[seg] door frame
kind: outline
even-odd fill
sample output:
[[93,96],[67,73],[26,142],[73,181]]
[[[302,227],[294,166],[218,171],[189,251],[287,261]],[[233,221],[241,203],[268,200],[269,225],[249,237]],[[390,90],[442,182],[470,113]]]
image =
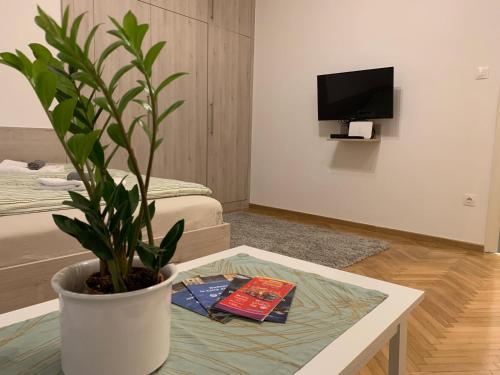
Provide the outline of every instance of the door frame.
[[499,253],[500,225],[500,94],[497,110],[496,126],[495,128],[493,154],[492,161],[489,194],[486,225],[485,233],[484,248],[484,252]]

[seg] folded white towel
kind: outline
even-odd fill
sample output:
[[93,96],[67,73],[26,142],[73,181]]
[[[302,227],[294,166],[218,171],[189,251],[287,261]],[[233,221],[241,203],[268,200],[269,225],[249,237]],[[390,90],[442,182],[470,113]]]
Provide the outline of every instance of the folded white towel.
[[30,170],[27,166],[26,162],[17,161],[6,159],[0,162],[0,172],[10,172],[33,173],[55,173],[64,172],[64,165],[60,164],[47,164],[43,167],[38,170]]
[[56,187],[75,186],[82,186],[84,185],[82,181],[76,180],[67,180],[63,178],[38,178],[37,180],[41,185],[48,186]]
[[38,178],[37,181],[39,185],[42,190],[47,190],[70,191],[80,191],[86,189],[82,181],[74,180],[68,180],[61,178]]

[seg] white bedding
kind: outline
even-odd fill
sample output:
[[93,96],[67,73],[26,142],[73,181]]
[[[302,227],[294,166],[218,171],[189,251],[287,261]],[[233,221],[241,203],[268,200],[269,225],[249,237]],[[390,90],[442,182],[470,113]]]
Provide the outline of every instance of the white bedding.
[[[58,211],[40,212],[0,217],[0,268],[23,263],[72,254],[86,250],[81,248],[77,241],[59,230],[52,220],[52,214],[57,213],[68,216],[83,218],[82,214],[77,210],[62,210]],[[153,222],[153,229],[156,237],[163,237],[174,223],[182,218],[185,219],[185,230],[188,231],[215,226],[223,223],[222,214],[222,205],[216,200],[206,196],[198,196],[194,195],[161,199],[156,199],[156,212]]]

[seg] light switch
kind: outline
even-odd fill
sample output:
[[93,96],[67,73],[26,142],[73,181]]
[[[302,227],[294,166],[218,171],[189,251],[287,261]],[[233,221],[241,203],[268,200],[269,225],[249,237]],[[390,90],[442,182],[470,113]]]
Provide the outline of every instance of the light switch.
[[481,66],[477,68],[476,76],[476,80],[481,80],[488,79],[489,77],[489,67],[487,66]]

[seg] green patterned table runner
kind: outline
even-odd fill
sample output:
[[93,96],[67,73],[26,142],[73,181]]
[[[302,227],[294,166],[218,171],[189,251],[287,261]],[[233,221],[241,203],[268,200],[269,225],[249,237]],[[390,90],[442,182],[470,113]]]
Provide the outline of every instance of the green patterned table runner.
[[[388,297],[383,293],[327,279],[318,275],[304,272],[243,254],[239,254],[180,274],[178,280],[197,275],[208,275],[235,272],[252,276],[260,275],[289,280],[298,285],[287,323],[255,323],[247,320],[235,319],[225,325],[218,323],[172,304],[171,353],[167,361],[157,374],[181,375],[194,374],[198,375],[245,374],[263,375],[267,374],[280,375],[295,373],[323,349]],[[60,367],[58,313],[52,313],[47,315],[0,329],[0,374],[62,374]]]

